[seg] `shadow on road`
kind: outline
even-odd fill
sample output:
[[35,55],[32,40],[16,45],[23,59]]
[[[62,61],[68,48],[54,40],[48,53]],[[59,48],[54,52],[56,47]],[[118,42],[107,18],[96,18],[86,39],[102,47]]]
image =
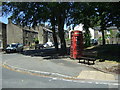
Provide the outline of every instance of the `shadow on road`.
[[[101,60],[102,61],[107,60],[120,62],[120,55],[119,57],[120,49],[120,45],[114,44],[115,45],[110,45],[111,44],[107,45],[102,45],[104,46],[100,45],[90,49],[86,49],[83,51],[83,55],[90,57],[93,57]],[[27,55],[32,57],[39,56],[44,57],[44,59],[55,59],[66,58],[70,57],[70,48],[67,48],[67,53],[68,51],[67,55],[63,55],[61,51],[61,50],[56,51],[55,48],[50,48],[46,49],[32,50],[26,50],[23,52],[22,53],[23,55]]]
[[[61,51],[61,50],[56,51],[55,48],[48,48],[50,49],[45,49],[31,50],[26,50],[22,52],[23,55],[27,55],[33,57],[40,57],[38,56],[45,57],[42,59],[56,59],[65,58],[69,57],[69,53],[67,53],[67,55],[63,55]],[[67,48],[68,52],[69,52],[69,48]]]

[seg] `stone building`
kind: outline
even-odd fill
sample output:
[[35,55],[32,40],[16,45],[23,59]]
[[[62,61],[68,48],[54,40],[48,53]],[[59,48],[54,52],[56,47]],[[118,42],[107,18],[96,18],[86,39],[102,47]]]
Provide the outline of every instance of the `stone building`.
[[9,19],[9,23],[7,25],[7,29],[6,27],[7,32],[6,30],[7,38],[7,44],[16,43],[23,43],[23,32],[21,27],[17,25],[13,24]]
[[38,38],[38,31],[31,29],[29,29],[23,28],[23,45],[26,46],[30,46],[33,42],[34,44],[34,39],[37,38]]
[[0,49],[2,49],[6,47],[7,44],[6,35],[7,37],[6,32],[6,27],[7,25],[1,22],[0,23]]
[[14,24],[9,20],[9,23],[7,24],[3,24],[5,23],[0,22],[0,47],[1,49],[5,49],[7,46],[7,44],[16,43],[21,43],[25,45],[25,46],[29,45],[34,42],[33,39],[38,37],[38,32],[32,29],[26,29]]
[[52,31],[49,29],[45,27],[43,27],[42,31],[43,29],[43,43],[49,42],[53,42]]
[[[120,30],[119,32],[120,28],[119,27],[119,31],[117,27],[113,26],[110,27],[109,27],[105,30],[104,31],[105,38],[106,42],[106,44],[120,44],[120,37],[116,37],[117,34],[119,33],[120,36]],[[89,28],[91,36],[91,39],[97,39],[98,40],[98,44],[100,44],[101,46],[102,42],[102,33],[100,31],[100,27],[94,27],[93,29]],[[74,30],[78,30],[82,31],[84,33],[83,25],[81,24],[77,25],[75,28],[74,26]],[[71,37],[71,31],[74,31],[72,30],[70,30],[69,33],[69,40]]]
[[36,29],[37,32],[38,30],[38,39],[40,44],[43,44],[47,42],[53,42],[52,32],[53,31],[47,28],[49,27],[42,26],[38,26],[34,29]]
[[[110,27],[105,30],[104,31],[105,38],[106,42],[106,44],[120,44],[120,38],[116,37],[117,34],[120,33],[118,29],[116,28],[118,27],[112,26]],[[100,31],[100,27],[96,27],[94,33],[95,39],[98,39],[98,43],[101,44],[102,44],[102,33]]]
[[5,23],[0,22],[0,48],[1,48],[5,49],[7,45],[7,44],[16,43],[21,43],[25,46],[30,46],[33,42],[34,44],[34,39],[36,38],[38,39],[40,44],[43,44],[49,41],[52,41],[53,43],[52,33],[53,32],[49,29],[45,27],[41,26],[36,27],[35,29],[26,27],[23,28],[19,26],[12,23],[10,19],[8,24],[3,24]]
[[2,23],[0,21],[0,50],[2,47]]

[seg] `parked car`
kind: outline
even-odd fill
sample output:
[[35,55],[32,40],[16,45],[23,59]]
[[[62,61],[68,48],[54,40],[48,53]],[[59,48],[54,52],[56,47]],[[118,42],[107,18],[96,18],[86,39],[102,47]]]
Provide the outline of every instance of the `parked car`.
[[35,49],[43,49],[44,48],[43,44],[36,44],[35,47]]
[[23,51],[23,44],[16,43],[12,43],[12,44],[7,45],[7,47],[5,51],[7,52],[5,53],[14,52],[19,52]]
[[45,47],[43,48],[53,47],[55,45],[51,42],[48,42],[43,45]]
[[91,41],[93,45],[98,45],[98,40],[96,39],[92,39]]

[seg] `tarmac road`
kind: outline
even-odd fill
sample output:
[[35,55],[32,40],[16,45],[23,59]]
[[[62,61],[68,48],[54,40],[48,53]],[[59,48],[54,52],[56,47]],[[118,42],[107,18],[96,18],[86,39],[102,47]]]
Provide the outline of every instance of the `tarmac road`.
[[58,59],[42,59],[45,57],[35,57],[27,56],[20,54],[14,53],[10,53],[12,54],[2,54],[2,62],[3,64],[6,63],[12,66],[17,67],[18,67],[30,70],[34,70],[48,72],[58,73],[69,76],[78,76],[81,71],[84,70],[90,70],[95,71],[95,69],[90,68],[83,65],[75,64],[77,63],[66,61],[68,60]]
[[[54,77],[45,77],[33,75],[17,72],[3,68],[2,69],[2,87],[5,88],[118,88],[118,85],[113,83],[105,82],[99,82],[92,80],[75,80],[65,79],[61,79]],[[57,59],[47,60],[42,58],[44,57],[32,57],[19,54],[15,53],[11,54],[2,54],[2,63],[8,63],[13,66],[27,69],[34,70],[38,70],[48,72],[49,71],[56,73],[58,73],[71,76],[78,76],[81,71],[85,70],[92,71],[90,70],[95,71],[94,69],[87,67],[83,65],[80,65],[70,61],[71,62],[69,62],[65,60]]]
[[94,82],[80,81],[64,80],[60,80],[56,78],[51,78],[43,77],[32,75],[22,73],[16,72],[3,68],[2,71],[2,88],[107,88],[111,87],[107,84],[99,84]]

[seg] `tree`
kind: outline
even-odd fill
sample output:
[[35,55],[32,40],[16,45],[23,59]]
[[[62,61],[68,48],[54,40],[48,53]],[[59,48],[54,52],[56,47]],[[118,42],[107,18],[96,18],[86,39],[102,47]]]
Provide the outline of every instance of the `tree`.
[[12,13],[12,14],[11,18],[14,23],[17,24],[18,24],[24,27],[24,26],[28,26],[32,27],[30,26],[34,27],[38,25],[36,24],[47,21],[48,18],[47,17],[45,13],[42,12],[46,11],[46,8],[43,8],[43,4],[45,3],[39,3],[41,2],[36,3],[32,2],[34,3],[30,2],[23,2],[25,3],[19,2],[11,2],[9,3],[3,3],[3,14],[7,14]]
[[[105,30],[112,25],[118,26],[117,27],[120,31],[120,23],[119,25],[120,20],[120,16],[119,11],[120,13],[120,7],[119,3],[109,2],[105,3],[107,2],[100,2],[98,3],[75,3],[74,6],[76,8],[73,8],[73,12],[72,13],[74,14],[71,14],[74,19],[73,20],[74,24],[78,24],[80,23],[84,24],[84,28],[86,33],[85,36],[86,37],[90,37],[88,28],[91,27],[91,28],[96,26],[100,26],[100,30],[102,33],[102,42],[103,46],[105,43],[105,39],[104,30]],[[85,41],[86,45],[88,43],[89,46],[90,44],[90,39],[88,40],[87,38]]]
[[56,20],[56,12],[55,14],[56,10],[55,8],[57,7],[57,3],[52,4],[54,3],[49,3],[45,6],[49,8],[47,9],[49,13],[49,17],[52,28],[53,33],[53,37],[56,50],[58,51],[58,43],[56,33],[56,29],[55,28],[57,23]]
[[12,2],[8,3],[3,3],[3,11],[6,13],[10,13],[8,12],[12,11],[12,17],[11,17],[14,22],[15,23],[20,25],[24,27],[25,26],[30,26],[34,27],[38,25],[42,22],[46,22],[50,21],[52,28],[53,32],[53,36],[55,44],[56,49],[58,50],[58,47],[57,38],[55,34],[56,34],[55,28],[56,24],[58,27],[58,31],[60,39],[61,45],[61,49],[63,52],[63,54],[66,54],[67,52],[66,48],[66,44],[64,36],[64,27],[65,21],[67,17],[68,11],[69,13],[70,3],[68,2],[64,2],[66,3],[60,2],[56,2],[52,3],[48,2],[44,3],[45,2],[27,2],[23,3],[21,2],[17,3],[15,2]]
[[50,4],[52,3],[46,3],[36,2],[38,3],[32,2],[25,2],[23,3],[19,2],[15,3],[17,2],[12,2],[10,3],[3,3],[3,12],[4,16],[6,14],[12,13],[11,12],[13,13],[11,17],[12,21],[14,21],[15,24],[20,24],[18,25],[25,27],[23,26],[36,27],[38,25],[39,25],[43,22],[45,22],[49,20],[50,18],[51,27],[52,25],[53,37],[54,41],[56,50],[58,50],[58,44],[56,35],[55,30],[55,25],[56,25],[54,12],[56,11],[52,9],[56,8],[54,7],[56,6],[52,4],[54,3]]
[[[57,10],[58,10],[56,18],[58,23],[57,22],[58,26],[58,31],[60,39],[61,44],[61,48],[62,52],[63,55],[67,53],[66,45],[64,33],[64,28],[65,20],[67,17],[68,11],[70,7],[69,8],[69,3],[62,3],[64,2],[58,4],[60,5],[57,6]],[[62,8],[62,9],[61,10],[61,8]]]
[[100,30],[102,33],[102,42],[104,46],[106,42],[105,43],[105,39],[104,30],[108,29],[106,28],[112,26],[117,26],[119,30],[120,28],[119,29],[120,25],[119,23],[120,19],[120,13],[119,15],[120,8],[119,3],[110,2],[104,3],[106,2],[102,3],[104,2],[100,3],[95,3],[94,6],[95,6],[98,19],[99,24],[98,25],[100,26]]
[[119,25],[120,21],[120,12],[119,14],[120,10],[120,2],[111,2],[109,6],[110,6],[110,11],[109,9],[110,15],[109,16],[111,20],[112,25],[116,26],[120,32],[120,23]]
[[100,23],[100,30],[102,33],[102,40],[103,46],[105,44],[105,40],[104,29],[105,31],[108,23],[108,19],[107,14],[108,16],[106,5],[106,3],[97,3],[96,6],[96,13],[98,13],[98,17],[100,22],[99,25]]
[[96,25],[97,21],[96,12],[95,13],[95,8],[92,3],[75,3],[74,6],[76,8],[73,8],[72,17],[74,18],[73,21],[75,25],[78,24],[82,23],[83,24],[85,25],[83,27],[85,31],[85,36],[84,34],[85,38],[85,45],[86,47],[90,46],[91,43],[89,42],[91,41],[90,38],[91,37],[90,34],[89,28],[91,27],[92,28]]

